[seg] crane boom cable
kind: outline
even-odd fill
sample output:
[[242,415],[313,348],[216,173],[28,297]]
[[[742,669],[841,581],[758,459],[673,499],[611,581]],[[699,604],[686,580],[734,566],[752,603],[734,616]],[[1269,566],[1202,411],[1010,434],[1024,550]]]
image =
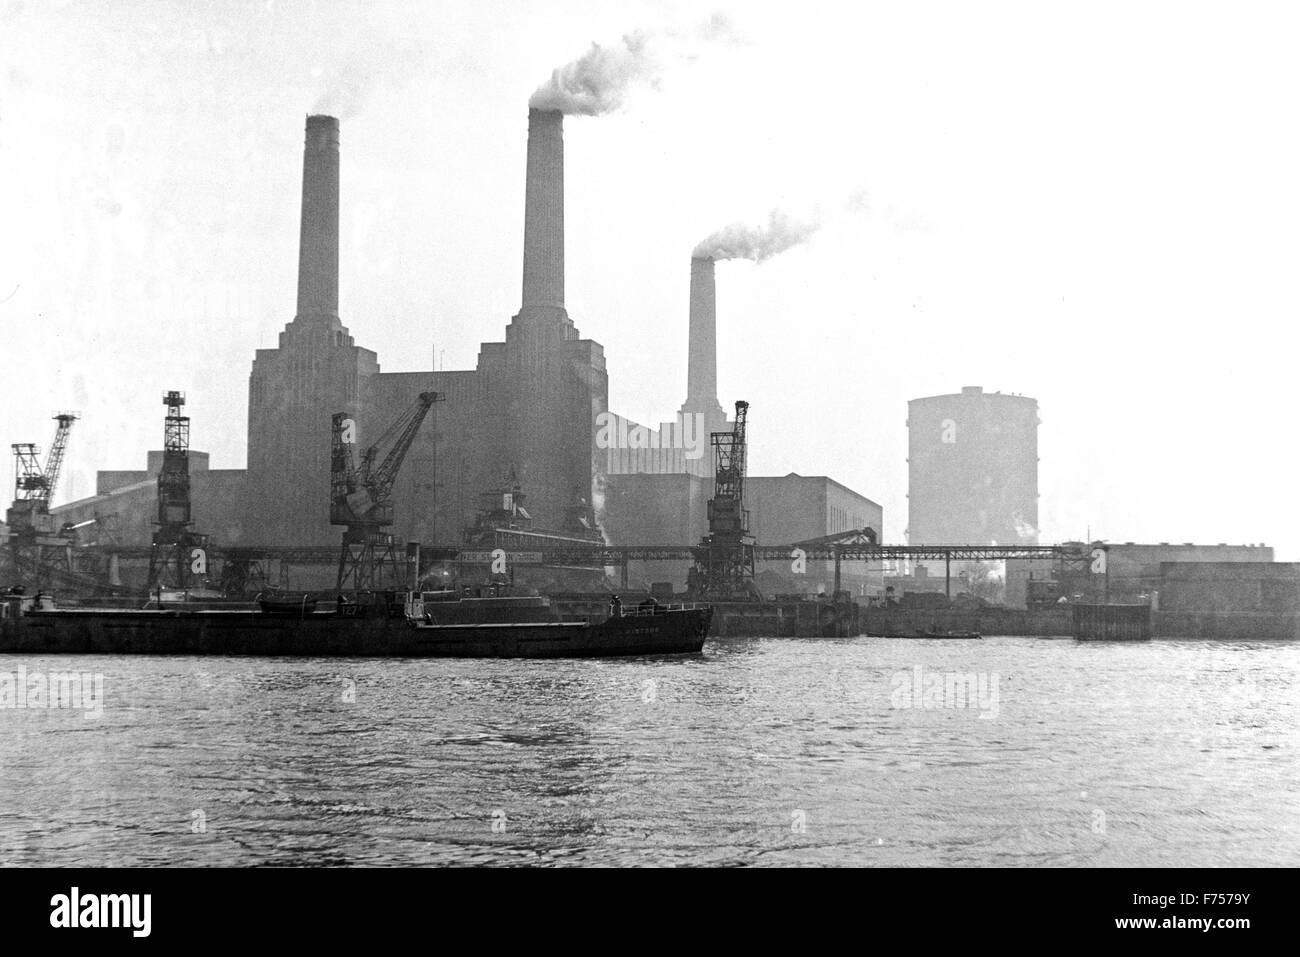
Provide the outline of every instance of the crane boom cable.
[[44,471],[46,483],[43,495],[43,500],[47,507],[52,498],[60,476],[71,426],[78,418],[77,414],[64,412],[56,415],[55,420],[59,423],[53,445],[49,453]]
[[444,399],[444,394],[431,391],[420,393],[415,403],[407,409],[371,444],[361,452],[359,464],[354,459],[350,433],[353,427],[348,413],[334,413],[332,426],[330,522],[345,527],[340,555],[337,585],[341,593],[347,586],[359,590],[372,588],[396,576],[398,563],[392,537],[382,530],[393,523],[392,490],[404,460],[413,445],[423,422],[433,404]]
[[385,495],[389,491],[423,421],[433,404],[439,397],[439,393],[427,392],[421,394],[416,404],[385,433],[385,437],[390,436],[399,425],[401,430],[394,444],[372,477],[372,484],[375,489]]

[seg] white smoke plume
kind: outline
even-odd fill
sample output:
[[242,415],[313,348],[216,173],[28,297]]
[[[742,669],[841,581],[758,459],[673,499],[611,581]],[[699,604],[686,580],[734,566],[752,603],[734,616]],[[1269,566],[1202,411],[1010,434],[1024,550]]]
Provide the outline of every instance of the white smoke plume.
[[529,102],[529,108],[558,111],[570,115],[598,116],[611,112],[621,106],[629,89],[640,82],[656,88],[665,65],[671,61],[690,61],[698,58],[697,45],[737,44],[741,42],[725,14],[716,13],[691,33],[669,30],[658,32],[646,29],[639,29],[625,35],[617,46],[603,46],[596,43],[581,57],[553,71],[551,77],[534,92]]
[[544,110],[557,110],[565,114],[598,116],[612,111],[620,106],[628,88],[637,81],[655,82],[660,69],[658,61],[650,49],[651,35],[645,31],[637,31],[624,36],[619,47],[603,47],[595,42],[584,56],[554,71],[549,81],[543,84],[530,98],[529,108]]
[[1039,530],[1024,520],[1021,514],[1017,512],[1013,516],[1013,520],[1017,535],[1021,542],[1035,542],[1038,540]]
[[817,218],[799,220],[780,210],[772,210],[765,224],[734,223],[716,232],[698,244],[692,254],[694,258],[718,260],[745,259],[760,263],[808,240],[821,226]]

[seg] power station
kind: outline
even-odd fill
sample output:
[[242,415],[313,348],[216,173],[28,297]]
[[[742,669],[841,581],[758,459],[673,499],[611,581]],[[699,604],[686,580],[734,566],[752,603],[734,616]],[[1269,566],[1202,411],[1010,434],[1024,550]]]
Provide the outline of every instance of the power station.
[[[95,496],[61,506],[50,502],[73,415],[61,413],[54,451],[43,470],[30,446],[19,456],[7,558],[26,580],[92,591],[106,584],[127,594],[215,588],[230,595],[254,588],[340,589],[392,588],[409,579],[414,543],[449,548],[457,571],[485,577],[484,558],[500,547],[535,557],[500,577],[555,594],[601,591],[617,573],[624,588],[666,588],[723,603],[818,596],[888,601],[886,560],[914,570],[892,581],[904,590],[952,592],[954,579],[1006,558],[1007,598],[1023,606],[1061,582],[1059,546],[1038,546],[1037,401],[975,387],[909,402],[909,511],[905,546],[888,546],[881,505],[825,475],[749,476],[746,466],[749,444],[763,441],[762,411],[739,401],[731,421],[718,397],[718,264],[697,246],[684,279],[688,349],[684,399],[674,420],[647,427],[609,410],[604,347],[581,335],[565,308],[563,114],[535,107],[528,112],[521,299],[500,340],[482,342],[474,369],[388,373],[342,322],[339,303],[340,127],[335,117],[310,115],[305,124],[296,310],[273,349],[256,349],[249,377],[247,468],[211,469],[206,453],[190,449],[181,393],[167,392],[164,449],[149,454],[145,470],[98,472]],[[428,561],[449,561],[430,548]]]
[[563,138],[560,112],[529,111],[522,307],[506,328],[505,342],[483,342],[475,370],[388,374],[381,372],[377,354],[357,346],[338,314],[339,128],[333,117],[309,116],[306,130],[297,314],[281,335],[278,349],[257,350],[249,385],[249,451],[246,500],[254,506],[248,521],[230,528],[242,544],[323,544],[334,539],[328,516],[331,410],[354,417],[361,444],[370,430],[381,430],[424,392],[443,395],[437,431],[414,437],[407,465],[392,487],[393,524],[411,539],[458,541],[473,522],[480,494],[513,473],[528,494],[536,525],[568,534],[592,535],[599,524],[593,503],[603,464],[592,452],[590,422],[607,407],[607,380],[602,346],[581,337],[564,308]]
[[[190,522],[218,547],[255,557],[260,547],[337,548],[341,525],[352,530],[352,549],[336,568],[305,569],[294,584],[307,588],[349,583],[393,578],[395,535],[408,541],[448,544],[489,541],[497,531],[544,545],[698,542],[710,527],[706,513],[716,476],[711,436],[734,433],[717,395],[717,284],[714,259],[695,254],[690,263],[687,327],[689,348],[685,398],[675,420],[650,429],[610,412],[604,349],[581,335],[565,309],[563,114],[555,110],[530,108],[527,129],[521,307],[505,326],[503,340],[482,342],[474,369],[386,373],[377,352],[360,345],[341,317],[339,299],[340,125],[334,116],[310,115],[305,121],[296,310],[273,348],[256,350],[249,378],[247,469],[213,470],[202,452],[183,450]],[[848,516],[881,530],[880,506],[824,477],[791,476],[749,478],[757,500],[781,503],[755,518],[801,541],[843,530]],[[349,455],[359,456],[427,394],[440,397],[431,422],[406,434],[398,468],[384,475],[384,529],[341,519],[338,492]],[[154,541],[158,468],[181,461],[176,450],[154,454],[146,471],[99,472],[95,497],[60,507],[60,519],[70,523],[112,514],[124,544]],[[540,577],[538,585],[601,585],[601,568],[577,568]],[[650,562],[633,568],[634,578],[686,584],[689,562],[662,568]],[[185,580],[181,548],[172,541],[168,562],[155,557],[149,579]],[[796,583],[810,592],[826,590],[830,570],[814,565],[826,581]],[[848,575],[859,593],[880,574]],[[198,533],[170,526],[162,537],[179,540]],[[743,577],[753,579],[753,559],[741,552]],[[804,494],[810,481],[821,489],[821,496]],[[502,512],[501,489],[514,504]],[[348,422],[346,449],[339,423]]]

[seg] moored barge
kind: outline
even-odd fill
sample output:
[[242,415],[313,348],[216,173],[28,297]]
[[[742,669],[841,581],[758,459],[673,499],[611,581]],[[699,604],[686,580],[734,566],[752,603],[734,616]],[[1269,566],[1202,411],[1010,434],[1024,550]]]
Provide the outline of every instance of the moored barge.
[[0,653],[83,654],[545,658],[687,654],[701,652],[712,616],[712,608],[652,603],[624,610],[615,603],[607,619],[561,620],[550,601],[543,597],[449,598],[440,593],[387,593],[328,603],[327,608],[303,601],[296,612],[283,606],[242,608],[156,609],[57,608],[51,599],[6,595],[0,616]]

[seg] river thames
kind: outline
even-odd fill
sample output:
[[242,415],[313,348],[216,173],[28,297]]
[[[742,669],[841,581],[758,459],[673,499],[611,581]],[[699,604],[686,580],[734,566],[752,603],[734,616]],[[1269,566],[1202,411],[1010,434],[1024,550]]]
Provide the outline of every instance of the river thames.
[[188,658],[0,656],[0,677],[73,671],[102,677],[102,701],[94,708],[16,707],[13,693],[0,702],[0,859],[6,865],[764,865],[1199,866],[1300,864],[1300,643],[1190,641],[1097,643],[1005,637],[971,641],[712,639],[700,657],[567,661]]

